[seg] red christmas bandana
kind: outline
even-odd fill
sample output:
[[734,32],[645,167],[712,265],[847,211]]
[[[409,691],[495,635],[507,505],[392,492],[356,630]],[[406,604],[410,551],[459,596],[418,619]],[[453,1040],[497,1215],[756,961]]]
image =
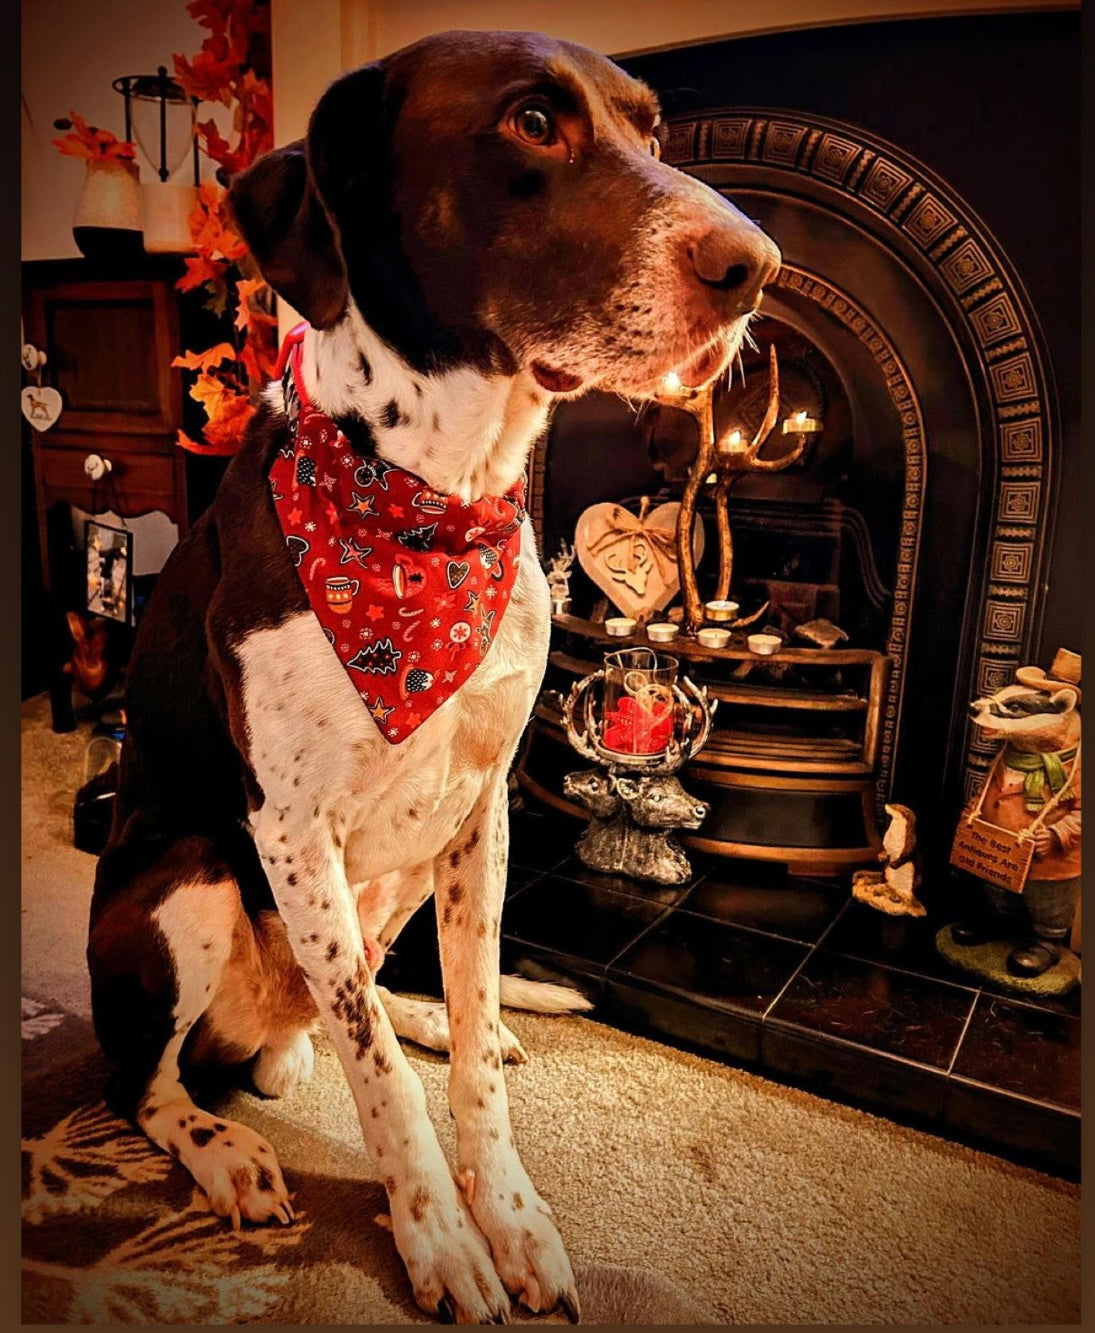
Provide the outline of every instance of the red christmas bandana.
[[302,328],[291,332],[281,357],[289,442],[278,451],[269,474],[274,504],[292,561],[323,631],[386,740],[396,744],[407,737],[469,678],[488,651],[509,602],[519,562],[519,527],[525,516],[523,482],[503,497],[486,497],[471,504],[432,490],[423,480],[378,458],[357,455],[333,421],[308,402],[300,370]]

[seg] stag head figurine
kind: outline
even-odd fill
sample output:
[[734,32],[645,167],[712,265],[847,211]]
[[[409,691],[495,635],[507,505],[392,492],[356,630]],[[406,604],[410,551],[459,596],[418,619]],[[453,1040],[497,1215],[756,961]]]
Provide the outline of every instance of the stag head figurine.
[[[709,807],[687,794],[675,774],[708,740],[717,701],[709,700],[706,689],[676,675],[677,661],[640,648],[608,655],[605,668],[575,683],[562,707],[566,734],[573,749],[600,767],[566,776],[563,792],[590,813],[590,823],[575,846],[578,857],[590,868],[663,884],[677,884],[686,881],[692,872],[685,853],[671,835],[676,828],[698,829]],[[610,671],[619,671],[634,712],[649,704],[646,728],[630,732],[632,740],[644,735],[651,743],[619,748],[622,709],[614,711],[605,704],[612,694]],[[650,662],[644,669],[634,665],[647,653]]]

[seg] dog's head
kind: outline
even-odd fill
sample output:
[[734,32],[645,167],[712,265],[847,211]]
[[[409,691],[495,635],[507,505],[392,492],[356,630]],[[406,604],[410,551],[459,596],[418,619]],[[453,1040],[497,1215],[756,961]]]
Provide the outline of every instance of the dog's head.
[[369,325],[416,369],[428,371],[463,365],[505,375],[528,369],[545,389],[572,394],[594,386],[642,396],[674,369],[686,385],[706,382],[725,365],[780,258],[775,245],[713,189],[658,160],[658,106],[652,92],[607,59],[583,47],[530,33],[452,32],[433,36],[337,79],[315,107],[305,139],[269,153],[232,182],[229,199],[240,228],[269,283],[317,328],[338,323],[351,299]]

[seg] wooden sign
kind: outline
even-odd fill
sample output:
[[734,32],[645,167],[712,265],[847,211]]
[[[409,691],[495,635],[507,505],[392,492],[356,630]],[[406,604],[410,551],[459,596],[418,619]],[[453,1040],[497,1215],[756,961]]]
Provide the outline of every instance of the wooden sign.
[[978,817],[971,819],[963,817],[959,822],[950,857],[950,864],[1000,888],[1014,892],[1021,893],[1026,882],[1034,852],[1033,838],[1020,839],[1015,833],[992,824]]

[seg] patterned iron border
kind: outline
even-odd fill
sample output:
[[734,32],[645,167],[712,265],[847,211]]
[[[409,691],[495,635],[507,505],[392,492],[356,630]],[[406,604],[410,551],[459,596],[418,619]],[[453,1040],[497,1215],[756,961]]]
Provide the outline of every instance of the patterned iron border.
[[870,352],[881,371],[901,424],[905,464],[903,503],[894,579],[892,612],[886,648],[893,661],[880,728],[880,746],[875,790],[878,807],[890,798],[890,781],[904,690],[910,626],[920,540],[927,467],[927,444],[920,404],[913,389],[912,380],[896,349],[858,303],[826,280],[799,267],[784,264],[775,284],[817,303],[849,329]]
[[[1012,681],[1016,664],[1030,656],[1038,635],[1046,541],[1054,498],[1054,458],[1058,443],[1055,394],[1044,364],[1042,335],[1027,294],[988,229],[950,189],[926,167],[887,142],[846,123],[779,110],[749,108],[710,112],[669,122],[665,159],[677,166],[754,165],[772,174],[812,178],[830,197],[835,212],[849,199],[877,218],[876,238],[906,260],[911,254],[925,285],[966,331],[967,368],[980,379],[994,418],[982,428],[982,460],[994,487],[984,576],[977,595],[977,644],[968,684],[975,695],[991,692]],[[979,737],[965,719],[965,799],[980,789],[996,748]]]

